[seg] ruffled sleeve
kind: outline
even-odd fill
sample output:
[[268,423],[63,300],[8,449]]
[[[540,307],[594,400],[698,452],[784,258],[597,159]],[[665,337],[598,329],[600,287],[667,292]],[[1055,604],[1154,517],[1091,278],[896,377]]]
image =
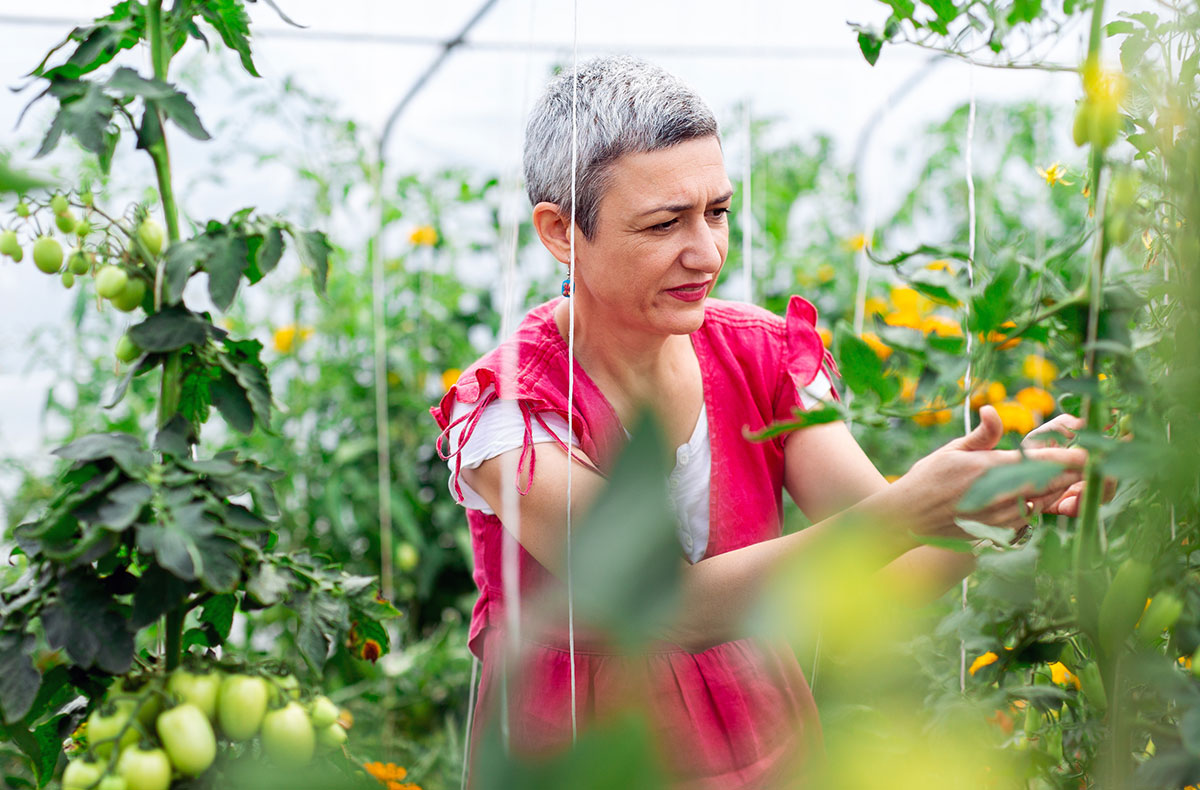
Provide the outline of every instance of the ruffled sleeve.
[[789,301],[785,318],[785,333],[782,351],[780,381],[773,414],[776,420],[790,420],[797,410],[807,411],[806,403],[831,396],[835,400],[839,400],[836,388],[833,384],[839,375],[832,356],[824,346],[815,327],[817,312],[813,305],[799,296],[792,296]]

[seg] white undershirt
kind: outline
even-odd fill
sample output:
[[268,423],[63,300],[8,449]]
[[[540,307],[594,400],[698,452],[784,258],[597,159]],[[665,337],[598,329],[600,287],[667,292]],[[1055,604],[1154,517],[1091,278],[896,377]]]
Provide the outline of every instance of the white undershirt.
[[[703,557],[708,546],[711,457],[706,408],[703,404],[694,429],[686,443],[676,448],[674,467],[668,476],[668,490],[676,512],[678,537],[685,556],[694,564]],[[463,470],[477,468],[485,461],[523,446],[526,422],[516,401],[496,399],[485,408],[466,446],[461,448],[458,462]],[[566,444],[568,431],[566,420],[557,414],[543,413],[542,418],[553,435],[536,420],[531,422],[533,444],[557,443],[556,438]],[[831,394],[831,384],[822,371],[818,373],[816,379],[801,392],[801,403],[808,410]],[[464,507],[494,514],[484,499],[461,476],[458,481]],[[467,420],[450,430],[449,451],[457,451]],[[451,423],[470,413],[473,405],[455,401],[450,419]],[[480,399],[486,398],[496,389],[491,384],[478,395]],[[453,474],[457,459],[451,458],[448,463]],[[569,444],[578,447],[578,441],[572,436]],[[454,486],[452,478],[450,486],[453,495]]]

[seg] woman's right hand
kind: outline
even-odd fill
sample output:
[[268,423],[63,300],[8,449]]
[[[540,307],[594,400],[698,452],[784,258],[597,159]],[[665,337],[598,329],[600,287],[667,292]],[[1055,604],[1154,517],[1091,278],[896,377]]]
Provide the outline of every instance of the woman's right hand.
[[[956,519],[964,519],[992,525],[1018,529],[1026,525],[1030,516],[1029,502],[1054,501],[1081,480],[1088,453],[1083,448],[1039,447],[1019,451],[994,449],[1004,433],[1001,419],[993,407],[985,405],[980,411],[980,423],[970,434],[951,441],[920,460],[892,486],[901,488],[910,518],[911,529],[921,534],[950,537],[966,537],[956,524]],[[1065,469],[1040,491],[1028,486],[998,497],[982,509],[971,512],[961,512],[957,504],[976,480],[988,470],[999,465],[1015,463],[1025,458],[1050,461],[1064,465]]]

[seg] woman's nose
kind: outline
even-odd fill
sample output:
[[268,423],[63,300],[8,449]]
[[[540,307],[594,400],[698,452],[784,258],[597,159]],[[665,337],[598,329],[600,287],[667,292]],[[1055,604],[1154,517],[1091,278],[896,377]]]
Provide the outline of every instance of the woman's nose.
[[727,233],[724,228],[715,228],[704,220],[694,224],[688,240],[688,245],[681,257],[683,263],[687,268],[712,273],[718,272],[724,262],[727,239]]

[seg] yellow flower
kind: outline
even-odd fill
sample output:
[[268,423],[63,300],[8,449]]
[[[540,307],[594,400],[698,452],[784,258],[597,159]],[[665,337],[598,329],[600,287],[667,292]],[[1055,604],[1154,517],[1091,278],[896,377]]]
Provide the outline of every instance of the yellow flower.
[[860,252],[866,247],[867,239],[864,233],[859,233],[847,239],[843,243],[846,249],[852,252]]
[[912,415],[911,419],[920,426],[927,427],[948,423],[952,418],[952,412],[949,408],[944,408],[944,403],[940,398],[936,398],[931,402],[926,402],[922,411],[916,414]]
[[902,378],[902,384],[899,398],[905,402],[911,402],[915,397],[918,386],[918,381],[914,378],[906,376]]
[[1025,358],[1022,365],[1022,372],[1025,377],[1044,387],[1055,380],[1058,375],[1058,370],[1053,363],[1036,354],[1029,354]]
[[1035,387],[1027,387],[1018,392],[1015,397],[1018,402],[1036,414],[1045,415],[1053,414],[1056,407],[1055,399],[1050,393],[1043,389]]
[[974,389],[970,397],[970,407],[974,410],[979,410],[984,405],[1000,403],[1008,396],[1004,384],[997,382],[980,382]]
[[819,282],[824,283],[831,281],[834,277],[836,272],[833,266],[829,264],[823,264],[816,270],[816,277]]
[[302,343],[312,335],[313,329],[306,327],[297,327],[293,325],[287,325],[276,330],[273,334],[273,347],[279,354],[288,354],[293,351],[298,341]]
[[953,273],[953,269],[950,261],[943,259],[939,259],[929,262],[924,268],[930,271],[942,271],[950,273]]
[[[998,350],[1006,350],[1017,346],[1021,341],[1021,337],[1015,337],[1008,339],[1008,333],[993,330],[988,333],[986,337],[986,342],[993,343],[998,343]],[[1015,323],[1011,321],[1007,321],[1000,325],[1002,329],[1012,329],[1016,327]],[[981,334],[980,336],[981,340],[985,339]]]
[[899,286],[891,289],[890,296],[892,303],[898,311],[903,312],[915,313],[922,316],[933,308],[933,303],[927,298],[911,287]]
[[1036,168],[1037,173],[1044,178],[1047,184],[1052,187],[1056,184],[1061,183],[1065,185],[1071,185],[1075,182],[1065,180],[1063,176],[1067,175],[1067,169],[1059,163],[1055,162],[1046,169],[1040,168]]
[[994,663],[998,660],[998,655],[991,651],[988,651],[974,659],[969,669],[969,674],[974,675],[980,669]]
[[833,338],[832,332],[827,327],[818,327],[817,330],[822,343],[825,348],[830,348],[832,344]]
[[899,310],[887,313],[884,317],[884,323],[890,326],[901,327],[915,329],[920,329],[922,325],[922,318],[920,314],[914,311],[902,310]]
[[1009,400],[994,405],[1005,431],[1013,432],[1023,435],[1032,430],[1038,424],[1031,410],[1021,403]]
[[868,297],[864,302],[864,314],[868,316],[877,314],[882,315],[887,312],[887,304],[885,300],[877,297]]
[[880,339],[877,334],[870,332],[866,332],[861,335],[862,340],[874,351],[881,361],[886,361],[894,351]]
[[439,239],[437,230],[432,225],[423,225],[414,229],[410,235],[409,239],[412,244],[416,246],[432,246],[436,245]]
[[1051,679],[1054,684],[1061,686],[1073,685],[1077,691],[1080,687],[1080,682],[1076,676],[1071,672],[1061,662],[1052,662],[1047,665],[1051,672]]
[[443,389],[448,391],[457,381],[462,373],[461,369],[451,368],[446,370],[441,374],[441,378]]
[[1185,655],[1180,657],[1176,660],[1182,668],[1190,670],[1192,667],[1192,657]]
[[944,316],[938,315],[929,315],[922,320],[919,328],[923,333],[928,334],[932,333],[942,337],[961,337],[963,333],[961,326],[958,322]]

